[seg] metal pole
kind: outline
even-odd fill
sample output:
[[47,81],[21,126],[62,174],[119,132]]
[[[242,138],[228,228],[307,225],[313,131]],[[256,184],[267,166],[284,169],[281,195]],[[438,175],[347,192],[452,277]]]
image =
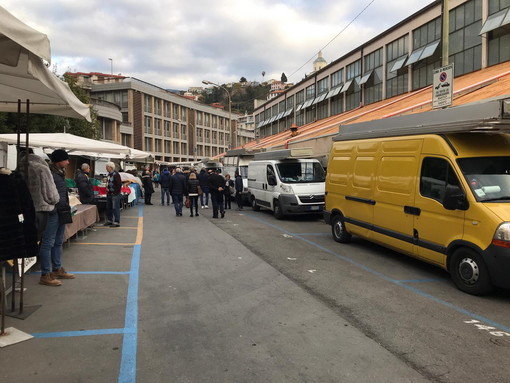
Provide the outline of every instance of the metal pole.
[[442,7],[442,66],[446,66],[449,62],[449,0],[443,0]]

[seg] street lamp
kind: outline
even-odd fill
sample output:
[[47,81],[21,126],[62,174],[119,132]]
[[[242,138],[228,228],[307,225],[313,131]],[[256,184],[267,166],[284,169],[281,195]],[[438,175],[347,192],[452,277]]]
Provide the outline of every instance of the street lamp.
[[218,84],[211,82],[212,81],[203,80],[202,83],[206,85],[212,85],[222,89],[223,90],[227,93],[229,106],[228,113],[229,111],[229,117],[228,122],[229,120],[229,126],[230,142],[228,148],[229,149],[231,149],[234,145],[233,134],[232,129],[231,108],[231,97],[229,91],[224,87]]

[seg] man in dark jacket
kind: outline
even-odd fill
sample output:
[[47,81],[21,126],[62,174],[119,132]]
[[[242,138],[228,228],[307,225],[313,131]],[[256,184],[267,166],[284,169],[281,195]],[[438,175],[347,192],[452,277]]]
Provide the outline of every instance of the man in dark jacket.
[[[204,168],[203,167],[197,177],[200,183],[200,186],[202,190],[202,195],[200,196],[201,208],[204,209],[204,208],[208,209],[209,195],[208,178],[209,176]],[[204,202],[204,197],[205,199],[205,205]]]
[[175,174],[171,176],[171,184],[170,189],[176,213],[176,216],[182,216],[183,200],[183,196],[187,193],[186,176],[182,172],[181,168],[177,167],[175,170]]
[[238,210],[243,210],[242,196],[243,186],[243,181],[241,176],[237,170],[235,173],[235,192],[236,190],[235,196],[236,202],[238,206]]
[[218,218],[218,209],[221,214],[221,218],[224,218],[225,214],[223,203],[223,193],[226,182],[224,178],[220,175],[218,169],[209,176],[208,181],[209,190],[211,194],[211,198],[213,207],[213,218]]
[[47,224],[42,236],[39,253],[39,257],[41,265],[41,273],[40,284],[50,286],[60,286],[61,282],[57,279],[72,279],[76,277],[72,274],[67,273],[61,264],[62,248],[65,229],[65,223],[61,222],[59,215],[59,210],[62,212],[67,209],[70,215],[70,210],[67,186],[65,179],[65,167],[69,164],[68,155],[64,150],[57,149],[49,156],[52,162],[50,168],[59,196],[59,201],[56,205],[55,209],[49,213]]
[[169,168],[164,168],[163,172],[161,173],[159,182],[161,187],[161,205],[164,206],[165,202],[165,197],[166,195],[167,205],[168,207],[170,204],[170,193],[171,179],[171,175],[168,169]]
[[115,164],[112,162],[108,162],[106,165],[106,170],[108,171],[107,186],[107,192],[106,215],[107,221],[103,226],[120,227],[120,207],[122,195],[121,194],[122,183],[120,175],[115,169]]
[[75,177],[75,182],[78,189],[79,199],[82,204],[94,204],[95,200],[94,199],[94,194],[93,187],[89,179],[90,166],[86,163],[81,165],[81,169],[76,170]]

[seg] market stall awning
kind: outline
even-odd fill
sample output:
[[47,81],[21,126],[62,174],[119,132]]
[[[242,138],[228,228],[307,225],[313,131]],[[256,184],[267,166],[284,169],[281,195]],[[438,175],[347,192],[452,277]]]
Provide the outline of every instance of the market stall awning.
[[11,14],[4,8],[0,6],[0,50],[2,54],[0,57],[0,62],[6,64],[10,62],[15,66],[22,47],[23,48],[50,63],[51,61],[51,52],[49,39],[46,35],[33,29],[22,22]]
[[[131,155],[131,148],[121,145],[87,138],[78,136],[68,133],[35,133],[30,134],[29,147],[37,147],[53,149],[64,149],[72,154],[81,155],[86,155],[101,154],[96,157],[108,156],[109,157],[117,155],[121,158],[125,158]],[[9,144],[16,144],[18,138],[17,134],[0,134],[0,142],[6,142]],[[23,134],[20,138],[22,146],[26,141]]]
[[9,112],[17,112],[19,99],[24,104],[29,103],[30,113],[39,114],[49,114],[82,119],[91,121],[89,106],[82,103],[69,88],[68,84],[61,80],[44,65],[42,58],[50,62],[50,47],[46,35],[31,29],[0,6],[0,111]]

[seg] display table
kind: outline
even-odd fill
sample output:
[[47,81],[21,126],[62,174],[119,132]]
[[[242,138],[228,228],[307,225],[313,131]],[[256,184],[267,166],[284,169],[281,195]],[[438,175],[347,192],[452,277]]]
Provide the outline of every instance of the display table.
[[99,214],[96,205],[86,205],[82,204],[76,206],[77,210],[73,216],[73,223],[66,224],[64,236],[64,241],[66,241],[74,235],[80,231],[84,230],[99,221]]

